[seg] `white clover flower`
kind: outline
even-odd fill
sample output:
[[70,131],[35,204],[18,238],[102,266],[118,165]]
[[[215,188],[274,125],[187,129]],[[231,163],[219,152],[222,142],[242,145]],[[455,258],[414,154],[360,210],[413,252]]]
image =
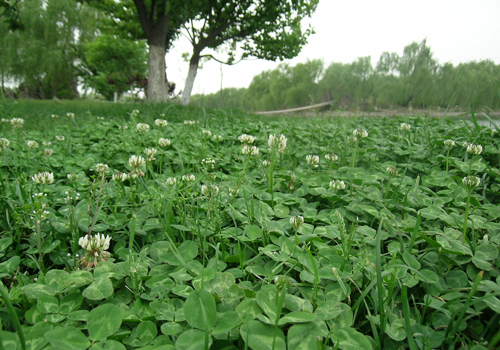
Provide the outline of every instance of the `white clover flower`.
[[338,190],[340,190],[345,189],[345,185],[344,181],[338,180],[334,180],[330,182],[330,188],[331,188],[337,191]]
[[104,120],[104,117],[99,117],[98,115],[97,120]]
[[214,169],[215,165],[215,160],[210,158],[206,158],[201,160],[201,164],[207,166],[205,167],[210,168]]
[[137,129],[137,131],[142,132],[148,132],[150,130],[150,126],[148,124],[142,123],[138,123],[136,127]]
[[451,148],[451,147],[455,146],[455,142],[453,140],[449,139],[444,141],[444,145]]
[[74,119],[75,119],[75,114],[73,113],[68,113],[66,114],[69,118]]
[[170,177],[166,180],[166,184],[169,186],[173,186],[177,184],[177,179],[174,177]]
[[51,118],[55,119],[59,118],[59,115],[53,114],[52,113]]
[[52,143],[49,141],[43,141],[42,144],[44,146],[50,146]]
[[103,234],[99,236],[99,233],[94,236],[86,235],[80,238],[78,242],[81,247],[86,250],[85,256],[80,260],[81,265],[87,268],[91,268],[96,266],[99,262],[108,260],[110,256],[110,253],[106,251],[109,247],[111,239],[109,235],[105,237]]
[[167,120],[161,119],[156,119],[155,122],[156,126],[164,128],[162,127],[164,127],[168,125],[168,124]]
[[199,123],[199,121],[187,120],[185,120],[184,123],[186,125],[198,125]]
[[171,140],[169,139],[164,138],[160,138],[158,142],[159,146],[162,147],[167,147],[171,145]]
[[201,191],[202,195],[203,195],[210,198],[211,197],[216,196],[219,192],[220,190],[218,186],[214,185],[202,185],[201,187]]
[[480,178],[475,176],[467,176],[462,179],[463,184],[470,189],[472,189],[480,185]]
[[411,125],[410,125],[406,123],[401,123],[400,127],[401,129],[401,130],[405,131],[409,131],[411,129]]
[[42,192],[38,193],[36,193],[31,196],[35,199],[40,199],[45,196],[46,196],[46,194]]
[[13,128],[19,129],[23,128],[24,124],[24,119],[20,118],[14,118],[10,120],[10,124],[11,124]]
[[128,126],[126,125],[120,125],[122,126],[118,125],[118,129],[121,130],[127,130],[128,128]]
[[152,161],[157,159],[154,157],[158,151],[154,148],[145,148],[144,151],[148,159],[148,161]]
[[318,167],[319,161],[319,156],[315,155],[307,155],[306,158],[307,164],[313,167]]
[[99,175],[103,176],[105,174],[109,172],[109,166],[107,164],[101,163],[97,163],[99,164],[96,164],[94,171],[96,171]]
[[473,155],[477,155],[481,154],[483,149],[481,145],[468,144],[467,148],[467,152],[472,154]]
[[59,142],[65,141],[65,137],[61,135],[56,135],[55,137],[57,141],[61,141]]
[[68,173],[70,174],[67,174],[67,177],[70,182],[72,182],[76,181],[77,177],[77,174],[72,173]]
[[211,131],[207,130],[203,129],[205,130],[202,130],[203,135],[208,138],[211,137],[212,134]]
[[146,161],[144,157],[140,156],[133,155],[129,158],[129,162],[130,166],[137,169],[144,165]]
[[128,178],[128,174],[120,172],[116,172],[118,173],[113,174],[112,179],[116,182],[123,182],[127,180]]
[[325,155],[325,159],[328,161],[333,162],[338,160],[338,156],[337,155],[332,153],[333,154],[327,154]]
[[27,143],[28,148],[32,149],[39,148],[39,146],[38,142],[30,140],[28,140]]
[[242,154],[247,155],[255,156],[259,155],[259,148],[255,146],[251,146],[245,145],[242,149]]
[[44,149],[43,152],[43,156],[46,156],[47,157],[52,155],[53,153],[53,149]]
[[37,184],[44,184],[42,185],[52,184],[54,181],[54,176],[52,172],[41,172],[36,174],[31,177],[32,181]]
[[8,139],[4,138],[0,138],[0,147],[3,149],[7,148],[8,146],[9,148],[10,142]]
[[391,176],[394,176],[398,174],[398,171],[396,167],[394,167],[390,166],[386,168],[387,173]]
[[194,175],[190,174],[186,174],[182,176],[182,180],[186,182],[194,182],[196,178],[195,177]]
[[218,134],[214,134],[216,135],[213,135],[213,139],[217,141],[220,141],[222,138],[222,136]]
[[139,115],[140,111],[136,109],[134,110],[130,113],[131,117],[137,117]]
[[239,187],[230,187],[229,190],[229,196],[233,197],[235,196],[239,193],[240,189]]
[[3,123],[10,123],[10,120],[5,118],[2,118],[1,121]]
[[353,136],[357,138],[364,138],[368,136],[368,132],[366,130],[362,129],[356,129],[354,130],[353,131]]
[[301,216],[292,216],[294,217],[290,217],[290,223],[294,230],[298,230],[300,227],[304,222],[304,218]]
[[255,142],[256,138],[253,136],[245,134],[243,134],[239,136],[238,139],[242,144],[246,144],[249,145]]
[[279,134],[275,134],[277,135],[269,135],[268,144],[270,150],[278,150],[280,153],[284,153],[287,143],[287,139],[285,135]]
[[271,165],[271,162],[269,160],[265,160],[262,162],[262,166],[267,167]]

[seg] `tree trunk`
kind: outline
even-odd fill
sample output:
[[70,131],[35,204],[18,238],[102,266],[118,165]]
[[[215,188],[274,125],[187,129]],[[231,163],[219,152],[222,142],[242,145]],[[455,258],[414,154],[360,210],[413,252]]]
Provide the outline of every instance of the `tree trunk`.
[[190,98],[197,72],[200,58],[199,53],[195,52],[191,58],[190,61],[189,71],[188,74],[184,89],[182,95],[181,103],[184,105],[188,105],[190,100]]
[[113,102],[116,103],[118,102],[118,92],[116,91],[114,91],[114,97]]
[[162,46],[152,45],[150,44],[149,48],[148,69],[148,80],[147,91],[148,100],[155,102],[166,102],[167,92],[166,82],[165,75],[165,46],[161,45]]

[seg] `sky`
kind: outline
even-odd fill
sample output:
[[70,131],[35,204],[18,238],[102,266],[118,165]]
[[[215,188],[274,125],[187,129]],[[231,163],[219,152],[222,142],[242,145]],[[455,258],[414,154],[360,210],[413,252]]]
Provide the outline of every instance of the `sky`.
[[[331,62],[351,63],[359,57],[370,56],[374,67],[383,51],[395,52],[402,56],[404,47],[414,42],[420,42],[425,39],[435,58],[441,64],[449,62],[455,65],[464,62],[477,61],[489,59],[500,65],[500,0],[333,0],[320,0],[317,10],[311,18],[303,21],[304,26],[311,25],[316,33],[310,36],[307,43],[295,59],[283,61],[293,65],[313,59],[323,59],[326,68]],[[263,71],[276,68],[280,62],[249,59],[232,66],[222,65],[214,60],[205,63],[198,72],[194,85],[193,94],[207,94],[216,92],[221,88],[238,87],[248,87],[253,77]],[[187,75],[189,64],[182,59],[182,53],[192,52],[191,44],[185,37],[181,36],[166,57],[168,80],[177,83],[177,92],[182,91]]]

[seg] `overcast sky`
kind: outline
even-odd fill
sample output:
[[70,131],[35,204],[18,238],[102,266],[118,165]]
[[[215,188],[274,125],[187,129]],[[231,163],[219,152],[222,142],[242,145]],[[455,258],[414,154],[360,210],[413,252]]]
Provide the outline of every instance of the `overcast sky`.
[[[311,23],[316,33],[309,37],[308,43],[296,58],[287,62],[293,65],[299,62],[305,62],[309,59],[323,59],[326,67],[332,62],[351,63],[359,57],[371,56],[373,67],[383,51],[395,52],[401,55],[405,46],[415,41],[420,42],[425,38],[439,64],[450,62],[455,65],[462,62],[477,61],[489,59],[500,65],[500,0],[378,0],[320,0],[317,10],[311,19],[303,23]],[[279,62],[250,59],[233,66],[222,65],[222,87],[248,87],[253,77],[263,71],[276,68]],[[184,52],[192,52],[190,43],[182,36],[167,55],[167,78],[177,84],[177,92],[183,89],[188,69],[188,62],[184,62],[181,56]],[[221,86],[221,64],[211,60],[199,70],[194,85],[193,94],[217,92]]]

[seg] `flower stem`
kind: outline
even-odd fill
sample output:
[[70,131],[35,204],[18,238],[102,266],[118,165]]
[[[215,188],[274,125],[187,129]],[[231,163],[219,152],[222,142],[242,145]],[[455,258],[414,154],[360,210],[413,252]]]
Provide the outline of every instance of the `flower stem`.
[[468,193],[467,204],[465,214],[465,219],[463,231],[462,243],[465,244],[467,228],[468,224],[468,218],[470,205],[471,189],[469,189]]

